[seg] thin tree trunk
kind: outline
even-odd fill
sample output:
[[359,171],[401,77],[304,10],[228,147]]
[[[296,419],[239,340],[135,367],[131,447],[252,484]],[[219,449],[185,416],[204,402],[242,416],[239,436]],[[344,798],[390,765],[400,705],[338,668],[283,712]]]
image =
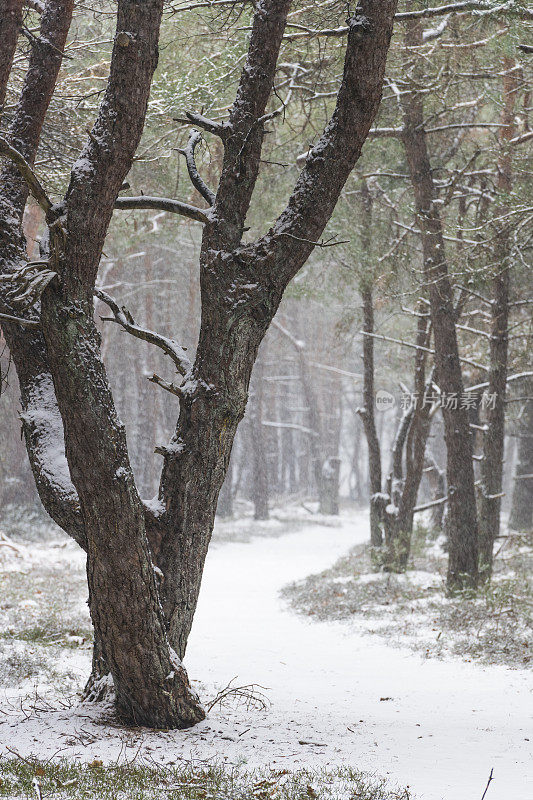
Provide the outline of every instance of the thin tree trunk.
[[[518,425],[518,455],[516,464],[509,525],[513,530],[528,531],[533,527],[533,400],[527,400]],[[529,381],[526,385],[526,392],[528,397],[533,396],[533,383]]]
[[[425,276],[428,285],[435,350],[436,378],[442,393],[447,397],[455,396],[458,400],[457,408],[443,407],[443,413],[447,454],[447,478],[449,498],[448,514],[449,520],[449,557],[447,583],[449,591],[478,585],[478,528],[474,479],[472,441],[467,410],[462,408],[459,401],[464,390],[457,341],[452,287],[449,279],[442,225],[439,213],[424,124],[423,94],[416,89],[416,66],[412,66],[413,80],[411,92],[402,95],[404,125],[402,138],[414,195],[418,222],[421,232]],[[422,43],[422,29],[418,21],[406,25],[406,45],[413,47]]]
[[[363,423],[367,443],[368,459],[368,470],[370,486],[370,543],[373,548],[380,548],[383,543],[383,535],[380,518],[381,514],[376,499],[382,491],[382,481],[381,450],[375,423],[374,361],[374,340],[372,336],[363,336],[363,407],[357,410]],[[374,315],[372,291],[370,287],[365,286],[361,293],[363,304],[363,332],[374,333]]]
[[[492,280],[492,302],[490,307],[491,321],[489,382],[488,393],[493,402],[488,404],[486,415],[487,429],[484,433],[481,467],[481,484],[479,526],[480,540],[480,572],[483,580],[489,580],[492,573],[494,543],[499,535],[505,434],[505,403],[508,361],[508,336],[511,247],[509,228],[505,221],[499,221],[496,235],[495,254],[496,273]],[[504,64],[502,125],[506,126],[500,129],[500,150],[498,168],[498,186],[500,193],[508,195],[512,190],[512,162],[509,141],[515,135],[514,113],[518,82],[518,77],[514,60],[506,55]],[[494,211],[497,217],[504,218],[509,212],[509,206],[504,202]]]
[[[432,493],[432,501],[440,500],[444,498],[446,489],[444,470],[441,470],[433,456],[430,452],[426,452],[425,461],[425,469],[424,471]],[[431,527],[437,530],[442,530],[445,504],[444,502],[431,508]]]
[[269,516],[269,479],[265,445],[265,438],[263,424],[264,394],[264,362],[262,357],[257,359],[255,366],[253,382],[254,388],[251,399],[250,427],[252,446],[252,460],[253,470],[252,497],[254,505],[254,520],[267,520]]
[[432,377],[426,387],[425,372],[427,353],[423,348],[428,348],[430,335],[428,319],[424,312],[425,305],[419,302],[416,344],[420,347],[416,350],[415,361],[414,392],[418,399],[407,434],[405,450],[406,454],[405,478],[401,495],[397,520],[398,553],[400,569],[405,570],[410,555],[413,526],[414,512],[424,468],[425,451],[431,425],[431,404],[427,397],[431,395]]
[[8,81],[10,75],[17,42],[21,26],[22,18],[23,4],[22,0],[0,0],[0,113],[2,112],[5,100]]

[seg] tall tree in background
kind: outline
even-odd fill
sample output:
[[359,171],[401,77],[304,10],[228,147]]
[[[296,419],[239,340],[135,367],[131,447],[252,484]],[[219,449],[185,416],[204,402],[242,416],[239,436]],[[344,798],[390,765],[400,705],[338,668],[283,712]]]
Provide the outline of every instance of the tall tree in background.
[[[402,141],[404,146],[415,202],[418,225],[421,233],[424,268],[430,302],[435,352],[436,380],[442,393],[448,397],[461,398],[464,389],[457,338],[453,291],[449,274],[444,237],[424,123],[423,76],[417,61],[411,57],[408,69],[410,84],[409,91],[402,95],[403,125]],[[476,585],[478,578],[478,529],[473,462],[473,448],[468,411],[459,405],[455,407],[443,405],[443,411],[447,456],[449,560],[447,586],[452,590]],[[422,28],[418,19],[406,23],[405,45],[413,52],[422,42]]]
[[518,79],[518,65],[507,55],[503,60],[502,125],[499,136],[498,175],[498,188],[501,200],[495,211],[495,227],[492,270],[492,295],[490,307],[491,318],[489,384],[486,392],[494,399],[494,404],[487,409],[487,429],[484,433],[481,467],[480,520],[480,567],[482,579],[487,580],[491,577],[494,544],[500,532],[500,518],[505,435],[505,403],[508,366],[509,306],[512,246],[508,221],[509,199],[512,189],[512,160],[509,143],[516,131],[514,122]]
[[[3,280],[1,314],[20,382],[24,434],[40,497],[49,513],[87,551],[87,571],[99,669],[105,663],[113,678],[118,709],[126,719],[153,727],[180,727],[193,724],[205,715],[181,663],[194,615],[219,492],[226,470],[237,425],[244,413],[251,371],[261,342],[287,286],[318,243],[377,112],[397,0],[362,0],[349,20],[343,75],[333,116],[308,157],[287,206],[267,233],[253,243],[243,243],[246,217],[258,175],[266,123],[276,114],[267,113],[290,0],[263,0],[256,5],[247,59],[228,121],[220,124],[191,113],[194,124],[221,139],[225,151],[216,195],[200,178],[193,155],[200,135],[194,131],[185,152],[190,178],[210,208],[202,209],[164,198],[117,198],[133,160],[142,131],[155,64],[163,0],[119,0],[110,74],[100,110],[83,152],[72,168],[68,189],[61,202],[52,204],[32,171],[45,115],[56,83],[72,11],[70,0],[48,0],[42,13],[40,38],[35,46],[8,142],[0,141],[1,153],[9,158],[0,198],[0,240]],[[200,336],[194,363],[175,341],[143,329],[103,291],[96,292],[124,330],[163,349],[184,379],[180,386],[152,379],[181,399],[176,431],[168,447],[158,449],[164,459],[157,509],[141,502],[133,476],[123,426],[118,418],[100,352],[100,338],[94,322],[93,299],[99,263],[112,213],[115,207],[170,210],[204,223],[200,268],[202,311]],[[48,229],[47,261],[28,266],[21,225],[29,187],[45,212]],[[58,457],[64,431],[65,460]]]

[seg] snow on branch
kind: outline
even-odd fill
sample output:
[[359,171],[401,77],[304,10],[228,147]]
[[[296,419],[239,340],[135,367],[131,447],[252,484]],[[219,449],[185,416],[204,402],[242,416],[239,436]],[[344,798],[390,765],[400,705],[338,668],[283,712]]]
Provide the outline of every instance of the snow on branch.
[[[420,19],[433,18],[454,13],[460,14],[473,11],[484,15],[501,11],[514,11],[520,18],[533,19],[533,11],[529,9],[520,7],[510,8],[511,4],[507,3],[503,6],[495,6],[493,2],[487,2],[487,0],[465,0],[461,2],[451,3],[440,6],[424,8],[419,10],[395,13],[394,21],[410,21]],[[287,26],[299,29],[294,33],[286,33],[283,38],[288,41],[292,41],[304,38],[331,37],[342,37],[348,34],[349,26],[341,26],[333,28],[313,29],[303,25],[290,24]],[[439,28],[429,31],[426,40],[431,41],[443,32]]]
[[[358,332],[362,334],[362,335],[390,342],[415,349],[422,350],[431,354],[434,354],[434,350],[414,343],[406,342],[406,341],[362,330]],[[490,371],[488,367],[472,360],[461,357],[459,357],[459,361],[468,364],[486,372]]]
[[262,420],[261,424],[266,427],[278,428],[295,430],[310,436],[318,437],[320,435],[311,429],[302,425],[296,423]]
[[178,372],[182,375],[186,375],[192,368],[192,363],[181,346],[177,344],[174,340],[161,335],[147,329],[142,328],[136,324],[128,310],[124,307],[120,307],[115,299],[100,289],[95,289],[94,293],[96,297],[106,304],[112,311],[114,317],[101,317],[105,321],[117,322],[124,330],[137,338],[148,342],[160,348],[171,358],[175,365]]
[[274,318],[271,323],[282,335],[286,337],[295,348],[296,350],[300,351],[305,349],[305,344],[303,341],[299,340],[289,331],[275,318]]
[[209,212],[175,199],[141,195],[132,197],[117,197],[114,207],[119,210],[140,209],[149,209],[165,211],[183,216],[206,224],[209,220]]
[[186,147],[176,149],[180,154],[184,155],[190,179],[193,185],[210,206],[213,206],[215,202],[215,195],[209,187],[205,184],[198,171],[195,159],[195,150],[202,137],[200,131],[193,129],[190,134],[188,142]]
[[[533,371],[525,371],[527,372],[518,373],[507,377],[506,382],[508,384],[522,379],[527,378],[533,377]],[[487,388],[489,385],[489,381],[480,383],[465,389],[465,392],[471,393],[479,390]]]
[[229,131],[229,127],[227,124],[215,121],[205,117],[203,115],[187,111],[185,114],[186,119],[180,118],[174,118],[174,121],[186,124],[193,124],[202,129],[215,135],[224,140]]

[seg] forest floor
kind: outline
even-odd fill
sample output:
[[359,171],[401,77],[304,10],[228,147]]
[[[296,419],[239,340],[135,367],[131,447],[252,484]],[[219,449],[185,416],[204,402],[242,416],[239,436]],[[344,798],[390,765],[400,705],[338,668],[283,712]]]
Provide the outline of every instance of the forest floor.
[[[523,597],[511,615],[502,605],[498,630],[486,634],[476,609],[489,601],[484,598],[468,598],[464,622],[460,618],[462,604],[443,600],[440,544],[418,536],[413,571],[402,577],[374,576],[363,547],[369,529],[366,513],[350,511],[336,521],[287,510],[265,524],[244,520],[218,524],[209,556],[185,665],[207,707],[227,685],[248,688],[216,702],[205,721],[189,731],[157,732],[119,727],[108,707],[80,704],[77,695],[89,671],[91,647],[83,553],[55,529],[27,525],[6,530],[12,540],[0,545],[0,797],[37,796],[31,782],[37,772],[44,797],[89,797],[262,798],[358,798],[362,800],[389,800],[412,797],[427,800],[480,800],[492,767],[495,773],[486,800],[531,800],[532,768],[531,684],[525,635]],[[531,541],[510,541],[508,561],[494,587],[523,579],[512,553],[530,554]],[[520,626],[514,641],[510,629],[517,619]],[[499,641],[500,626],[507,631]]]

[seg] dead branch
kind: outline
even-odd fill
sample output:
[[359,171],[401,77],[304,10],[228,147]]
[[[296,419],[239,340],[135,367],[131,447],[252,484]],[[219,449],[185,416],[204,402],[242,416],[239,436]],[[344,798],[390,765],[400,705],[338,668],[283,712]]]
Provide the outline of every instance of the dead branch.
[[133,197],[117,197],[114,207],[119,210],[140,209],[149,209],[165,211],[183,216],[205,224],[209,221],[209,212],[175,199],[141,195]]
[[[422,350],[431,354],[436,353],[433,349],[412,343],[386,336],[361,330],[359,332],[363,335],[394,343],[419,350]],[[488,372],[489,368],[470,359],[459,357],[460,362],[468,364],[486,372]]]
[[205,117],[203,115],[187,111],[185,114],[186,119],[180,118],[174,118],[174,121],[186,124],[194,124],[200,128],[219,137],[223,140],[225,139],[229,131],[229,127],[226,123],[221,123]]
[[413,509],[413,513],[417,513],[443,504],[448,501],[448,496],[441,498],[422,505],[416,506]]
[[173,383],[167,381],[155,373],[151,376],[146,376],[149,381],[154,383],[170,393],[171,393],[180,398],[183,396],[183,393],[179,386],[177,386]]
[[113,317],[102,318],[102,320],[115,322],[121,326],[122,328],[135,337],[153,344],[161,349],[171,358],[175,365],[178,372],[182,375],[186,374],[191,370],[192,365],[183,348],[177,344],[174,340],[163,336],[147,329],[143,329],[134,322],[133,318],[129,312],[125,307],[120,307],[116,301],[110,295],[99,289],[94,289],[95,296],[107,305],[113,313]]
[[491,782],[492,782],[493,778],[493,768],[492,768],[489,776],[487,784],[482,796],[481,800],[484,800]]
[[177,152],[185,156],[188,173],[191,181],[193,185],[211,207],[215,202],[215,195],[209,187],[205,183],[201,177],[197,168],[195,158],[195,150],[202,137],[200,131],[193,129],[190,134],[186,148],[182,149],[178,147]]
[[221,704],[230,697],[234,697],[241,703],[245,704],[248,711],[251,707],[260,710],[266,710],[269,705],[269,700],[260,690],[266,690],[266,688],[257,684],[249,684],[241,686],[231,686],[236,679],[234,677],[215,697],[207,706],[207,711],[210,712],[216,704]]

